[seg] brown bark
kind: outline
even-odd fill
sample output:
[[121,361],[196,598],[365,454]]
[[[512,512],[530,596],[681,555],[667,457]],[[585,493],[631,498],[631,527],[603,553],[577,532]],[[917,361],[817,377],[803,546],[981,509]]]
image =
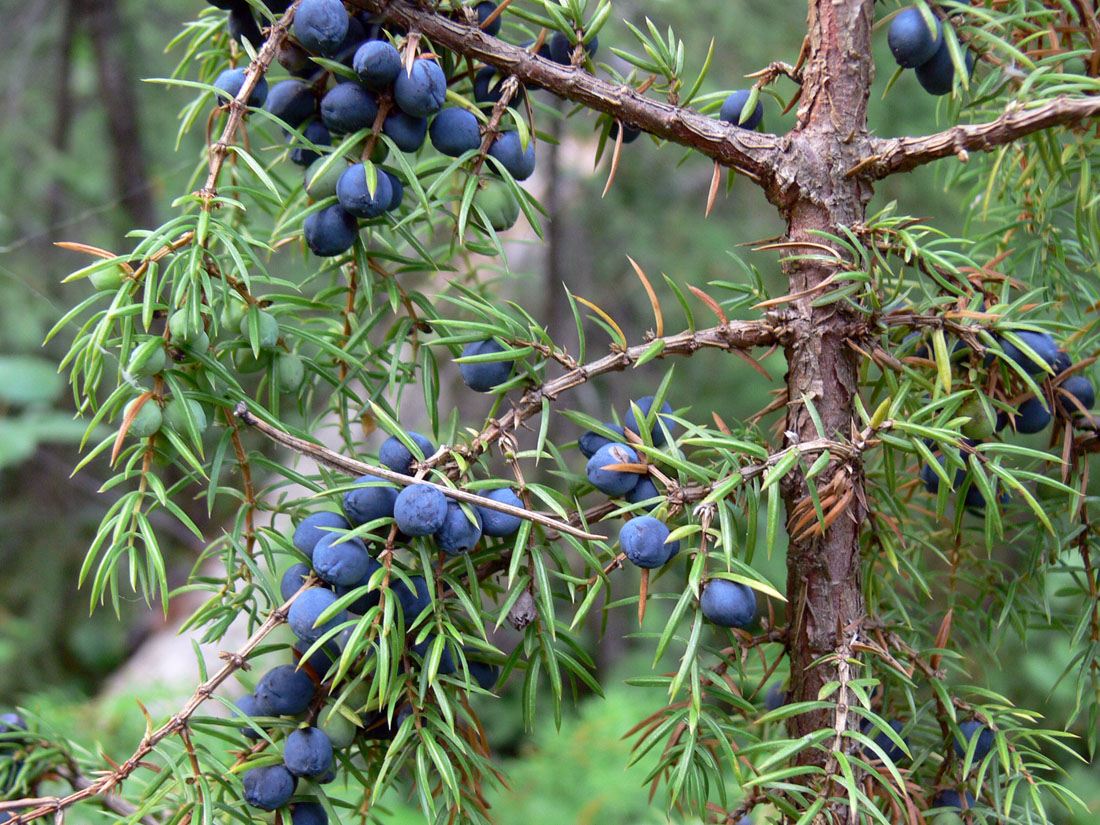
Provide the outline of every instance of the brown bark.
[[[796,129],[785,138],[787,145],[779,177],[785,184],[770,194],[788,219],[788,240],[828,243],[813,231],[836,233],[839,226],[860,223],[872,190],[864,181],[844,175],[867,151],[866,112],[873,67],[870,57],[874,0],[810,0],[808,22],[809,56],[805,66],[803,94]],[[820,491],[835,477],[838,497],[852,492],[849,509],[822,534],[805,540],[789,539],[788,568],[790,690],[793,701],[817,700],[820,687],[839,678],[836,661],[811,666],[822,657],[846,649],[863,615],[859,545],[863,477],[856,458],[814,479]],[[789,405],[786,428],[788,444],[823,437],[848,443],[852,436],[858,373],[857,353],[845,344],[852,321],[841,302],[819,307],[812,305],[826,279],[835,272],[835,265],[820,260],[820,248],[805,250],[816,258],[786,264],[790,293],[813,293],[792,302],[786,318]],[[803,714],[788,723],[792,738],[841,724],[852,728],[854,720],[830,709]],[[805,479],[793,474],[783,487],[790,522],[807,494]],[[801,760],[825,763],[822,752],[806,751]],[[819,433],[809,409],[811,402],[825,429]],[[844,690],[832,695],[842,706],[848,698]]]

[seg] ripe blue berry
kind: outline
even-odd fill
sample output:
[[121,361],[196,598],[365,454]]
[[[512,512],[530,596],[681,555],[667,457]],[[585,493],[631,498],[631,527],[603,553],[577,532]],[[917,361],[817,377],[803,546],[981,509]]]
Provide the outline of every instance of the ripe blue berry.
[[[637,434],[641,435],[655,399],[655,396],[647,396],[635,402],[626,411],[623,417],[624,427]],[[661,427],[660,422],[671,433],[674,427],[674,423],[670,417],[673,411],[668,402],[664,402],[654,420],[653,426],[649,430],[653,445],[659,447],[665,444],[666,440],[664,431]],[[633,411],[634,405],[638,408],[641,417]]]
[[419,118],[426,118],[442,109],[446,95],[447,85],[446,77],[441,67],[432,59],[417,59],[412,65],[410,71],[399,71],[394,84],[394,99],[398,107],[407,114]]
[[442,154],[456,158],[469,151],[478,149],[481,143],[481,137],[478,118],[471,112],[461,107],[448,107],[439,112],[431,123],[429,134],[433,147]]
[[402,111],[392,111],[383,121],[382,132],[393,141],[399,150],[406,153],[416,152],[423,145],[428,132],[428,121],[422,117],[414,117]]
[[[522,524],[523,518],[481,506],[478,508],[482,521],[482,530],[485,536],[502,537],[510,535],[516,532]],[[523,500],[509,488],[500,488],[495,490],[483,491],[479,494],[494,501],[521,508],[525,507]]]
[[587,458],[591,458],[599,448],[610,443],[621,443],[625,441],[625,434],[624,430],[621,426],[611,423],[605,423],[604,427],[613,431],[619,435],[619,439],[615,441],[593,431],[587,431],[581,435],[578,441],[578,446],[583,455]]
[[303,235],[307,245],[314,254],[321,257],[333,257],[345,253],[354,245],[359,229],[357,220],[338,203],[308,215],[303,223]]
[[762,102],[758,97],[756,105],[743,122],[741,120],[742,112],[750,97],[750,90],[744,89],[735,91],[728,96],[721,106],[719,116],[721,120],[748,130],[754,130],[762,122],[763,114],[763,107]]
[[324,55],[335,54],[343,43],[348,32],[349,24],[349,17],[341,0],[302,0],[295,16],[293,27],[294,36],[303,47],[312,52]]
[[992,730],[975,720],[970,720],[959,723],[959,728],[964,738],[961,742],[957,737],[954,742],[954,751],[960,758],[964,758],[970,741],[977,735],[977,742],[975,746],[974,761],[978,762],[984,759],[991,751],[994,745],[995,738]]
[[435,447],[429,439],[415,431],[406,431],[406,435],[416,444],[422,454],[420,458],[415,457],[405,444],[395,436],[390,436],[382,445],[379,451],[379,462],[397,473],[409,474],[413,462],[431,456],[435,451]]
[[295,776],[316,776],[324,773],[330,766],[333,756],[333,746],[326,734],[314,726],[295,730],[287,736],[284,748],[284,763],[288,771]]
[[371,89],[380,90],[389,87],[396,79],[402,67],[400,53],[386,40],[370,40],[360,45],[354,56],[353,68],[363,85]]
[[266,111],[279,118],[290,126],[296,128],[316,112],[317,102],[309,85],[297,79],[288,79],[272,85],[264,107]]
[[[219,90],[218,98],[224,104],[239,94],[244,85],[246,72],[246,68],[235,68],[222,71],[212,85]],[[251,107],[263,107],[268,95],[268,81],[262,76],[247,99],[247,105]]]
[[753,589],[741,583],[721,578],[709,579],[703,590],[700,602],[703,614],[708,621],[723,627],[745,627],[752,622],[756,611],[756,598]]
[[[464,363],[459,364],[463,379],[469,388],[479,392],[488,392],[509,379],[514,362],[510,360],[495,360],[482,362]],[[488,355],[503,352],[504,348],[492,338],[481,341],[471,342],[462,350],[462,357]]]
[[673,556],[674,549],[678,549],[678,543],[668,543],[669,529],[664,523],[650,516],[642,516],[631,519],[620,530],[619,539],[621,547],[629,560],[637,566],[650,569],[662,566]]
[[295,530],[293,537],[294,546],[312,560],[313,551],[316,544],[322,537],[336,530],[345,530],[350,528],[348,521],[338,513],[327,511],[321,511],[312,514],[304,519]]
[[350,522],[356,527],[379,519],[392,517],[398,493],[396,488],[378,483],[377,477],[366,475],[355,480],[357,484],[369,485],[347,491],[343,498],[343,506]]
[[454,499],[447,499],[447,510],[443,524],[434,532],[433,537],[437,547],[449,555],[459,555],[470,552],[481,538],[482,532],[482,520],[478,507],[471,508],[474,520],[472,522],[460,504]]
[[404,488],[398,495],[394,505],[394,516],[398,529],[410,536],[423,536],[433,534],[442,527],[446,519],[448,510],[447,497],[436,488],[423,484],[415,484]]
[[315,627],[315,623],[321,614],[336,601],[337,597],[332,591],[318,586],[307,590],[297,598],[288,611],[288,622],[291,629],[298,638],[310,643],[314,642],[334,628],[346,621],[346,615],[343,611],[319,627]]
[[887,40],[890,49],[898,65],[904,68],[916,68],[932,58],[943,41],[942,26],[938,18],[934,18],[935,24],[934,28],[930,27],[919,10],[915,6],[903,10],[893,19],[888,31]]
[[625,444],[609,443],[600,448],[589,460],[586,469],[587,478],[597,489],[610,496],[621,496],[631,491],[636,485],[640,477],[638,473],[619,470],[604,469],[609,465],[638,463],[638,454]]
[[259,715],[266,716],[296,715],[305,712],[313,695],[315,685],[308,675],[291,665],[280,665],[270,670],[261,677],[254,692]]
[[288,802],[296,787],[296,780],[282,764],[256,767],[245,772],[242,778],[245,800],[248,805],[262,810],[271,811],[278,809]]
[[303,563],[296,563],[286,570],[281,579],[280,584],[280,593],[284,601],[290,598],[302,585],[311,572],[310,567]]
[[534,143],[529,141],[526,150],[523,149],[522,142],[517,131],[512,130],[499,133],[490,146],[488,152],[489,156],[495,158],[516,181],[523,181],[530,177],[534,172],[536,161]]
[[340,82],[323,96],[320,107],[322,120],[327,128],[336,133],[349,133],[372,127],[378,112],[378,102],[375,94],[354,81]]
[[356,217],[368,219],[378,217],[388,209],[392,195],[389,180],[385,175],[376,174],[373,195],[368,185],[367,171],[364,164],[359,163],[347,168],[341,175],[337,183],[337,197],[340,204],[348,213]]
[[350,538],[338,533],[331,533],[316,544],[313,561],[314,569],[322,580],[332,585],[347,586],[356,584],[367,572],[371,558],[363,541],[358,538]]

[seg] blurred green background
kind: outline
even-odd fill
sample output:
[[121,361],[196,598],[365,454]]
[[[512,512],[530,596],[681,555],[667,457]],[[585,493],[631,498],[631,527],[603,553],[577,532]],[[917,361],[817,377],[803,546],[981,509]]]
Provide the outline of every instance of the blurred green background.
[[[71,422],[72,398],[54,368],[73,330],[65,330],[43,348],[45,334],[66,309],[89,293],[88,283],[60,284],[86,257],[54,247],[54,241],[78,241],[120,252],[130,246],[123,234],[170,218],[173,199],[193,188],[191,177],[201,160],[201,128],[184,135],[177,149],[178,112],[191,96],[190,90],[140,82],[142,78],[168,76],[180,56],[164,46],[207,5],[201,0],[30,0],[6,11],[0,37],[4,124],[0,136],[0,307],[0,570],[0,704],[36,708],[52,727],[119,758],[142,733],[132,699],[96,699],[104,682],[165,619],[138,600],[121,605],[121,623],[109,608],[88,616],[87,596],[75,587],[82,558],[100,517],[116,494],[97,492],[106,469],[98,460],[70,478],[83,425]],[[745,281],[745,265],[757,267],[768,289],[781,292],[776,256],[739,245],[779,235],[784,226],[756,188],[736,178],[704,218],[711,163],[644,137],[624,149],[616,180],[604,198],[608,158],[593,172],[595,116],[583,113],[561,124],[545,117],[539,124],[562,140],[552,160],[549,144],[540,148],[539,195],[551,209],[550,246],[516,255],[524,276],[508,289],[575,352],[575,336],[561,284],[604,307],[636,342],[653,326],[652,312],[625,256],[634,258],[658,288],[668,330],[679,329],[684,317],[658,273],[728,298],[708,281]],[[597,659],[607,680],[607,701],[587,698],[556,733],[550,720],[535,735],[518,729],[518,690],[505,690],[503,700],[480,705],[513,779],[511,794],[496,794],[496,815],[502,823],[525,823],[537,818],[600,823],[662,821],[660,812],[647,810],[643,764],[624,775],[630,744],[620,738],[637,719],[659,706],[661,696],[623,685],[624,674],[648,671],[652,663],[621,637],[635,628],[613,628]],[[803,4],[721,0],[622,2],[601,34],[601,58],[628,70],[606,47],[635,45],[621,18],[672,27],[687,46],[692,79],[713,37],[716,51],[705,92],[749,85],[742,77],[776,60],[796,61],[805,27]],[[736,381],[718,383],[712,378],[717,356],[704,354],[677,364],[674,388],[695,420],[746,418],[769,402],[772,384],[740,362],[721,362],[738,373]],[[1002,654],[1017,666],[985,676],[1000,692],[1054,720],[1067,717],[1074,700],[1070,682],[1051,689],[1071,651],[1035,636],[1032,647]],[[882,100],[890,69],[883,69],[872,91],[872,127],[882,137],[936,129],[936,105],[908,75]],[[873,211],[896,199],[902,213],[933,216],[940,227],[960,226],[965,206],[939,189],[933,168],[882,183],[870,207]],[[575,394],[578,407],[598,417],[651,390],[665,367],[657,364],[587,386]],[[166,518],[155,526],[174,539],[171,581],[183,583],[198,552],[193,539]],[[1085,802],[1100,806],[1096,772],[1061,756]],[[764,128],[783,133],[795,120],[769,97]],[[756,559],[760,571],[781,588],[785,579],[783,558]],[[777,381],[785,371],[780,353],[762,362]],[[884,31],[875,38],[877,66],[888,67]],[[202,507],[190,508],[210,537],[218,533]],[[774,88],[789,99],[794,85],[782,80]],[[559,430],[566,441],[575,435],[564,421]]]

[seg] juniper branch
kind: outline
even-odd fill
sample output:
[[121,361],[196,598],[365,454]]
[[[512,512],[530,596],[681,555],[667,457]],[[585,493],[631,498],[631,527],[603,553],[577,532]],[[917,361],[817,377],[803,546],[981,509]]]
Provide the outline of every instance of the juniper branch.
[[1100,95],[1080,98],[1061,97],[1029,110],[1015,103],[993,121],[977,124],[961,124],[939,133],[925,136],[870,140],[872,154],[847,171],[849,177],[856,176],[870,180],[878,180],[899,172],[909,171],[927,163],[953,155],[965,163],[971,151],[988,152],[1042,130],[1057,126],[1073,124],[1100,116]]
[[767,186],[774,178],[779,156],[779,141],[776,136],[747,130],[703,115],[692,109],[650,99],[628,86],[601,80],[579,68],[557,64],[487,34],[478,27],[467,25],[405,0],[350,0],[353,7],[380,15],[412,31],[418,31],[433,42],[463,56],[479,60],[517,78],[529,87],[543,87],[564,98],[581,103],[656,136],[692,148],[741,173],[762,186]]

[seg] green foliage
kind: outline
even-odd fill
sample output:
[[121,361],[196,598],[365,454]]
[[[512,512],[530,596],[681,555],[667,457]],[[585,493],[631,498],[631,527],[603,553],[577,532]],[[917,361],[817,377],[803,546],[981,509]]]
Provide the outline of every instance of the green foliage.
[[[322,801],[331,819],[384,818],[391,800],[410,798],[425,822],[488,822],[508,783],[520,795],[546,772],[579,796],[617,759],[680,821],[752,808],[770,821],[810,822],[828,805],[850,805],[868,822],[896,822],[942,787],[970,788],[988,821],[1037,822],[1077,803],[1062,766],[1093,751],[1100,703],[1100,626],[1088,466],[1093,420],[1064,406],[1049,437],[988,436],[990,420],[1010,417],[1027,394],[1061,400],[1059,375],[1020,366],[1037,353],[1022,332],[1050,331],[1085,374],[1097,347],[1095,261],[1100,254],[1091,168],[1100,152],[1095,135],[1072,127],[1030,136],[946,172],[945,185],[972,207],[962,232],[908,216],[910,204],[886,203],[859,224],[818,233],[821,250],[780,260],[832,265],[831,287],[811,299],[859,320],[850,344],[863,355],[853,432],[828,432],[814,397],[788,398],[817,424],[816,441],[790,445],[757,416],[732,418],[713,398],[767,374],[715,351],[707,336],[772,325],[790,298],[758,252],[735,256],[694,283],[682,272],[642,280],[647,297],[600,299],[583,284],[548,298],[570,307],[572,330],[548,329],[533,304],[512,292],[519,252],[476,196],[497,168],[532,237],[545,237],[540,201],[502,169],[471,152],[458,158],[402,153],[390,137],[361,130],[322,152],[338,165],[365,155],[368,182],[385,166],[405,182],[404,206],[366,223],[348,255],[316,259],[300,241],[304,220],[335,201],[311,199],[287,156],[283,122],[254,109],[224,156],[202,153],[170,219],[69,276],[94,288],[61,314],[48,338],[72,336],[62,360],[83,425],[84,467],[109,462],[103,490],[115,492],[79,570],[91,602],[121,608],[132,592],[163,607],[185,593],[206,597],[184,626],[216,644],[237,620],[254,636],[246,653],[289,661],[279,622],[279,574],[302,557],[289,528],[317,509],[338,509],[358,470],[370,473],[382,438],[414,428],[448,449],[417,464],[428,481],[476,492],[512,485],[537,515],[510,537],[484,539],[471,554],[445,557],[427,539],[395,545],[396,529],[385,517],[350,531],[377,544],[384,566],[318,616],[317,627],[373,592],[379,602],[324,634],[305,655],[336,642],[340,653],[325,679],[327,712],[361,728],[384,716],[393,738],[362,736],[338,758],[341,781],[330,788],[304,779],[299,792]],[[582,410],[568,392],[608,371],[646,366],[654,410],[671,403],[662,447],[646,432],[633,445],[664,496],[651,514],[667,522],[686,552],[638,581],[622,567],[614,520],[639,514],[645,504],[595,495],[572,443],[587,428],[610,437],[620,408]],[[243,751],[239,724],[202,713],[145,740],[138,756],[159,768],[128,779],[126,821],[252,820],[241,800],[241,773],[277,761],[280,742],[297,721],[257,722],[260,745]],[[1014,100],[1028,104],[1097,92],[1075,61],[1091,53],[1074,31],[1049,55],[1027,51],[1067,11],[1028,1],[1007,9],[961,9],[948,29],[953,61],[961,67],[963,43],[992,57],[940,107],[948,122],[989,120]],[[779,567],[789,539],[803,544],[853,512],[867,513],[859,564],[868,617],[855,646],[814,655],[837,676],[816,694],[765,713],[762,700],[790,648],[803,604]],[[710,108],[727,94],[707,78],[715,57],[648,19],[624,25],[634,40],[613,49],[670,101]],[[233,54],[220,12],[206,10],[173,41],[181,60],[162,88],[184,100],[177,142],[183,146],[210,119],[214,134],[236,116],[215,106],[210,84]],[[493,692],[477,684],[471,665],[485,659],[501,667],[497,685],[515,692],[521,724],[550,755],[549,721],[575,736],[628,737],[632,746],[497,765],[483,714]],[[53,402],[60,389],[38,360],[0,359],[0,401],[17,409],[0,421],[20,438],[0,464],[19,462],[38,440],[71,438],[71,429],[23,409]],[[987,676],[1039,631],[1061,641],[1070,658],[1058,681],[1060,715],[1045,719]],[[100,770],[96,756],[43,718],[0,759],[13,796],[42,794],[58,764]],[[513,43],[561,31],[574,46],[612,35],[611,3],[518,1],[507,8],[505,33]],[[715,630],[702,619],[697,596],[715,575],[750,585],[766,608],[757,634]],[[606,684],[586,641],[621,632],[621,615],[640,617],[635,642],[646,654],[625,681],[571,721],[568,709]],[[168,516],[205,544],[186,583],[171,591],[159,520]],[[547,151],[561,111],[535,98],[533,124],[517,101],[500,103],[492,117]],[[459,387],[458,364],[515,361],[510,378],[486,401]],[[607,234],[631,231],[622,254],[665,245],[673,223],[650,215],[648,239],[612,209]],[[993,751],[983,759],[953,753],[959,722],[971,717],[995,730]],[[453,96],[471,93],[458,56],[423,38],[418,45],[454,71]],[[829,711],[833,724],[797,738],[784,723],[808,711]],[[406,616],[398,595],[424,576],[431,605]],[[204,532],[183,502],[232,515],[218,534]],[[459,359],[464,345],[492,337],[503,352]],[[204,672],[201,700],[232,671],[252,685],[233,660],[221,676]],[[587,60],[617,85],[644,80]],[[616,808],[632,820],[657,816],[640,805]],[[360,464],[328,464],[319,443]],[[842,480],[858,466],[859,501]],[[586,540],[562,530],[565,522],[602,537]],[[624,188],[652,189],[653,177],[624,181]],[[1063,728],[1085,733],[1083,754]],[[669,360],[701,349],[689,367]],[[794,95],[757,87],[786,104]],[[604,117],[597,151],[608,152]],[[216,192],[199,191],[209,170]]]

